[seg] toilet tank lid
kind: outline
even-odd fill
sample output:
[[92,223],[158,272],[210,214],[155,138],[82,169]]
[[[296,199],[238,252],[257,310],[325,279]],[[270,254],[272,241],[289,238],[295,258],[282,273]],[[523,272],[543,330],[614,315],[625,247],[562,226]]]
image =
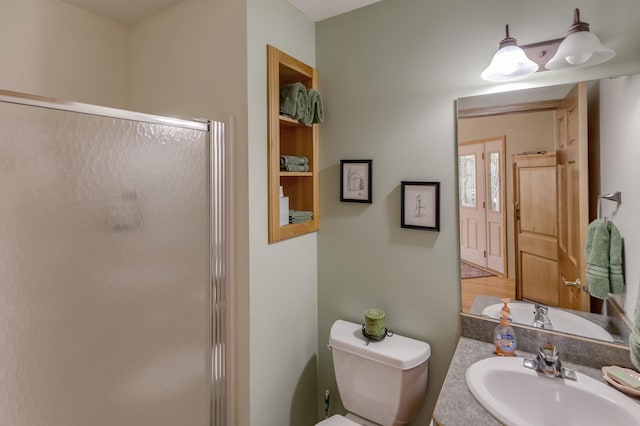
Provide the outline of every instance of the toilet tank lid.
[[331,328],[329,343],[332,348],[337,348],[347,352],[403,370],[411,369],[427,361],[431,354],[430,345],[421,341],[395,334],[380,341],[372,341],[367,345],[366,340],[362,333],[362,325],[342,320],[336,320]]

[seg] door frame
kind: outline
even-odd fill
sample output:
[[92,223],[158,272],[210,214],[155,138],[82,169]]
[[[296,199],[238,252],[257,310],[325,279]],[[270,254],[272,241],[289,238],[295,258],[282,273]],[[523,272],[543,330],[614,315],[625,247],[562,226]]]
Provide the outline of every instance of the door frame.
[[[484,240],[485,260],[484,265],[478,265],[472,262],[462,259],[462,248],[461,251],[461,260],[471,263],[498,276],[504,277],[508,277],[508,247],[507,243],[508,237],[507,233],[506,190],[507,179],[506,172],[506,136],[504,135],[489,137],[465,141],[458,143],[458,159],[460,154],[460,147],[465,146],[482,145],[482,155],[481,159],[483,166],[483,174],[482,178],[483,190],[482,198],[484,212],[483,217],[483,224],[485,237]],[[487,144],[499,142],[500,164],[499,163],[500,180],[500,188],[499,192],[500,200],[500,213],[493,213],[494,216],[499,215],[501,220],[502,228],[500,239],[500,243],[503,252],[502,261],[502,271],[488,267],[489,243],[490,245],[488,227],[489,220],[488,201],[489,187],[490,181],[487,151]],[[462,207],[458,201],[459,215],[462,217],[461,211]]]

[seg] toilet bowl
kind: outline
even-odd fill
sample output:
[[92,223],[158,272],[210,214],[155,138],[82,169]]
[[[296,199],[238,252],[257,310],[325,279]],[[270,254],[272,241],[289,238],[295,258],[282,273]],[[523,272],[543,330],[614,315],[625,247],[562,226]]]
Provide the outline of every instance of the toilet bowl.
[[415,416],[423,404],[426,396],[428,369],[428,359],[431,353],[430,344],[396,334],[387,337],[380,341],[370,341],[362,334],[362,325],[338,319],[332,326],[329,341],[340,398],[344,407],[348,412],[347,416],[335,415],[317,424],[324,426],[399,426],[409,423]]

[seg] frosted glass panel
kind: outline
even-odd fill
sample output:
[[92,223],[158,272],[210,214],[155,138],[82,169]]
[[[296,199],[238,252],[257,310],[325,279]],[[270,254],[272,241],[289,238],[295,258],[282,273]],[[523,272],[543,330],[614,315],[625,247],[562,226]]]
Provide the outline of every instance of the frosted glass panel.
[[501,208],[500,203],[500,157],[498,152],[492,152],[488,154],[489,162],[489,210],[495,212],[500,212]]
[[460,206],[476,208],[476,195],[476,158],[474,154],[467,155],[459,155],[459,188]]
[[208,151],[208,132],[24,106],[0,103],[0,328],[0,425],[22,426],[209,425],[210,394],[209,260]]

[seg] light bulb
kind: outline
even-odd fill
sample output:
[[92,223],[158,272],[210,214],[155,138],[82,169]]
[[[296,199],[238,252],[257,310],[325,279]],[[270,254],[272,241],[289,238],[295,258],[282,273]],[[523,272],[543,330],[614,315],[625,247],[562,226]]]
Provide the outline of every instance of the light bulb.
[[585,52],[585,53],[573,55],[570,55],[565,58],[568,63],[572,65],[581,65],[587,62],[593,56],[593,52]]

